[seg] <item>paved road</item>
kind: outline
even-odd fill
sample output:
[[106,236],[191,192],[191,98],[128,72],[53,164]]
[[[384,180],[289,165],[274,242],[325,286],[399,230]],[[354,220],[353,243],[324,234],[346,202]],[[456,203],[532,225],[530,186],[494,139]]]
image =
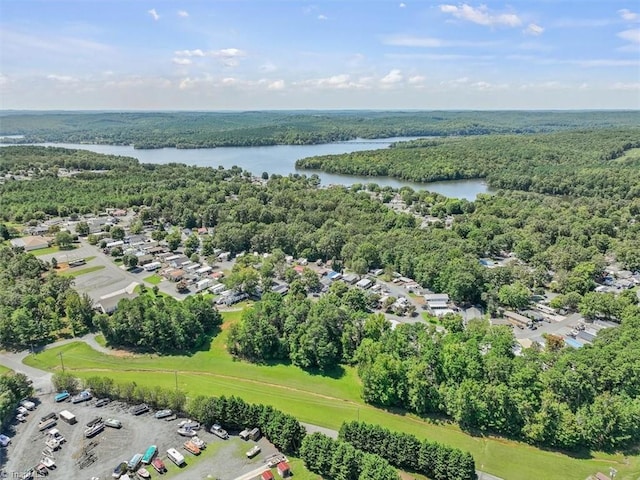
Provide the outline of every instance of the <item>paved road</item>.
[[235,478],[234,480],[253,480],[260,476],[265,471],[269,470],[269,468],[266,464],[252,471],[240,476]]
[[[23,363],[24,358],[31,353],[30,349],[19,352],[8,352],[6,351],[0,352],[0,364],[17,372],[22,373],[29,377],[33,382],[34,388],[38,394],[53,393],[53,386],[51,382],[52,373],[28,366]],[[111,353],[111,351],[97,343],[95,339],[95,334],[88,334],[82,337],[62,340],[45,346],[40,350],[45,350],[77,341],[83,341],[96,350],[102,353]]]

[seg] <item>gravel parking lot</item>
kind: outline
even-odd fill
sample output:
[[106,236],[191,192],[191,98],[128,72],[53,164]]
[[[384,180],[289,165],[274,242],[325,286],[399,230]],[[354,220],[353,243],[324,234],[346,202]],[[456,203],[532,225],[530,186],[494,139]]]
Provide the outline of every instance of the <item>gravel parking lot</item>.
[[[15,425],[11,444],[0,457],[0,478],[22,478],[23,473],[37,464],[42,459],[47,433],[38,431],[39,419],[51,412],[58,413],[65,409],[77,416],[76,425],[69,425],[59,418],[56,427],[67,441],[53,454],[57,468],[49,471],[48,479],[111,479],[114,468],[122,461],[127,461],[136,453],[144,453],[149,445],[157,444],[159,454],[169,471],[161,476],[150,467],[152,478],[168,478],[181,480],[204,479],[233,480],[239,478],[257,478],[268,456],[277,452],[274,446],[262,437],[258,442],[262,452],[252,459],[247,459],[245,453],[257,442],[241,440],[237,435],[233,435],[227,440],[222,440],[201,428],[197,435],[207,443],[207,448],[197,457],[187,452],[182,446],[186,439],[177,434],[177,418],[169,421],[155,419],[152,411],[136,417],[129,413],[131,407],[118,401],[99,408],[95,406],[95,399],[85,403],[73,404],[69,402],[55,403],[52,395],[44,395],[37,398],[38,407],[29,414],[27,422]],[[106,428],[92,439],[85,438],[84,433],[87,422],[98,416],[119,419],[124,427],[120,429]],[[184,455],[187,465],[182,468],[176,467],[166,456],[167,448],[175,448]]]

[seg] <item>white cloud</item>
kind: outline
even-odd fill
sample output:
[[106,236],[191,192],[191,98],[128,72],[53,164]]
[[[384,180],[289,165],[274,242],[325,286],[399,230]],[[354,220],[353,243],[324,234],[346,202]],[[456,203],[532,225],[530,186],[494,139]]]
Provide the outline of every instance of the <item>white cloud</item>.
[[544,31],[545,30],[543,27],[533,23],[532,23],[527,26],[527,27],[523,32],[528,35],[537,36],[541,35]]
[[267,62],[259,67],[259,71],[263,73],[271,73],[277,71],[278,69],[276,65],[270,62]]
[[[207,57],[210,57],[218,59],[226,66],[233,67],[238,65],[239,59],[247,55],[245,51],[235,48],[227,48],[223,49],[210,51],[203,51],[202,49],[184,50],[174,51],[175,58]],[[175,63],[186,65],[186,62],[182,63],[179,62],[174,59]]]
[[268,84],[267,88],[270,90],[282,90],[285,88],[285,84],[284,80],[280,79],[272,82]]
[[155,9],[151,9],[146,12],[156,21],[159,20],[160,16],[159,15],[156,11]]
[[440,5],[440,11],[444,13],[450,14],[457,18],[486,26],[504,26],[515,27],[521,25],[522,21],[519,16],[513,13],[508,13],[494,14],[489,12],[488,8],[484,5],[475,8],[467,4],[463,4],[459,6],[448,4]]
[[183,10],[179,10],[177,13],[178,16],[182,18],[187,18],[189,17],[189,13],[187,11]]
[[415,75],[408,78],[408,83],[415,86],[422,85],[426,79],[424,76],[419,75]]
[[172,60],[173,63],[179,65],[188,65],[192,64],[192,60],[188,58],[182,57],[174,57]]
[[325,21],[328,20],[328,17],[322,14],[321,14],[317,16],[317,19],[321,21]]
[[640,91],[640,82],[632,83],[626,83],[618,82],[613,84],[610,88],[614,90],[639,91]]
[[431,37],[424,37],[401,34],[382,36],[382,43],[386,45],[397,46],[427,48],[456,47],[484,47],[495,46],[496,42],[482,42],[460,41],[452,41]]
[[381,78],[380,83],[384,86],[391,86],[402,82],[404,78],[400,70],[396,69],[392,69],[388,74]]
[[246,52],[242,50],[235,48],[228,48],[222,49],[216,51],[212,51],[207,54],[222,61],[223,64],[228,67],[236,67],[239,63],[239,59],[246,56]]
[[618,33],[617,36],[623,39],[633,43],[640,43],[640,29],[630,29]]
[[402,2],[402,3],[399,4],[399,8],[405,8],[406,6],[406,4]]
[[77,79],[71,76],[64,75],[50,74],[45,77],[50,80],[56,81],[62,83],[70,83],[75,82],[78,80]]
[[184,50],[176,51],[175,54],[176,56],[185,57],[204,57],[205,53],[200,49],[195,49],[193,50]]
[[293,84],[296,86],[300,86],[304,88],[317,88],[331,90],[356,89],[367,88],[369,82],[356,81],[352,79],[350,75],[346,74],[340,74],[324,78],[303,80]]
[[622,19],[629,22],[632,22],[640,20],[640,15],[627,9],[620,9],[622,10],[618,10],[618,12]]

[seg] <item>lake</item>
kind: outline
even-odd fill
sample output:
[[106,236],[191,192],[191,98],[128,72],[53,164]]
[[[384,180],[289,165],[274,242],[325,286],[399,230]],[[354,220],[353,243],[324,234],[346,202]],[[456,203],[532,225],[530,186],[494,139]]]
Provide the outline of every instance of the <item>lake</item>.
[[288,175],[294,173],[310,175],[314,173],[318,175],[322,185],[336,184],[349,186],[355,183],[370,183],[397,188],[408,186],[416,190],[427,190],[451,197],[473,200],[480,194],[490,191],[484,180],[468,180],[422,183],[417,183],[386,177],[374,177],[333,174],[317,171],[295,169],[296,160],[313,156],[338,154],[386,148],[393,142],[410,140],[418,137],[397,137],[384,139],[356,139],[351,141],[314,145],[284,145],[253,147],[226,147],[195,149],[178,149],[174,148],[152,149],[135,149],[131,146],[98,145],[94,144],[57,144],[47,143],[42,145],[88,150],[100,153],[133,157],[144,163],[164,164],[173,162],[191,165],[216,167],[220,165],[229,168],[236,165],[259,176],[264,172],[271,174]]

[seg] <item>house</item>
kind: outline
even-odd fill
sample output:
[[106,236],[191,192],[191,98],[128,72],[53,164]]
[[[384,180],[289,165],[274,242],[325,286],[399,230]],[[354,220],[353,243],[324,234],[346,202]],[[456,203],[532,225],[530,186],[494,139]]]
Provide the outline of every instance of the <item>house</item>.
[[149,254],[146,254],[138,256],[138,264],[139,266],[143,266],[151,263],[154,259],[153,255]]
[[300,265],[297,265],[293,267],[293,270],[297,272],[297,273],[301,275],[304,271],[304,267]]
[[47,248],[50,246],[51,240],[50,238],[41,236],[25,236],[27,237],[16,238],[9,241],[13,247],[23,248],[27,252]]
[[591,328],[585,328],[585,329],[578,332],[577,337],[588,342],[593,342],[595,339],[597,335],[597,331]]
[[342,275],[339,273],[332,270],[329,270],[326,275],[327,278],[332,281],[338,280],[342,278]]
[[352,274],[345,274],[342,279],[344,282],[350,285],[352,285],[358,281],[358,277],[356,274],[350,273]]
[[453,313],[453,310],[449,306],[449,294],[425,294],[424,296],[426,303],[428,311],[433,315],[439,317],[444,315],[448,313]]
[[277,471],[280,476],[284,478],[285,478],[291,475],[291,471],[290,467],[288,463],[283,461],[284,462],[280,462],[277,466]]
[[523,329],[532,325],[532,320],[522,315],[515,312],[510,311],[506,311],[502,314],[510,323],[519,328]]
[[284,295],[288,292],[289,288],[287,285],[281,284],[276,285],[272,286],[271,291],[279,294]]
[[96,303],[95,307],[103,313],[106,314],[110,314],[116,311],[119,302],[123,299],[132,299],[137,296],[126,293],[117,293],[117,294],[102,298]]
[[261,474],[261,480],[274,480],[274,476],[270,470],[267,470]]
[[370,279],[366,278],[364,278],[362,279],[356,283],[356,286],[362,289],[366,289],[365,290],[369,288],[373,285],[373,283]]
[[167,278],[172,281],[177,282],[183,279],[185,275],[185,271],[181,269],[175,269],[167,272]]

